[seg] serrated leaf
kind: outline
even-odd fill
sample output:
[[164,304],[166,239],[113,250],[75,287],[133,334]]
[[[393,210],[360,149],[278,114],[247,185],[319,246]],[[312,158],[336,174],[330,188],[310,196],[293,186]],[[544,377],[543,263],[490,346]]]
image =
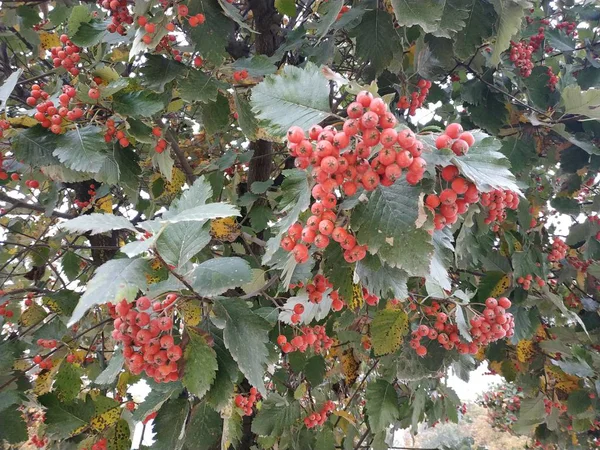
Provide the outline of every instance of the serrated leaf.
[[408,332],[408,318],[406,312],[401,309],[384,309],[378,311],[373,319],[370,326],[371,338],[371,342],[376,355],[383,355],[395,352],[399,349],[403,341],[404,337]]
[[343,6],[343,0],[332,0],[330,1],[324,2],[319,5],[319,9],[318,11],[320,18],[316,25],[316,33],[319,38],[321,38],[326,35],[329,31],[331,27],[338,18],[340,13]]
[[373,72],[377,75],[387,68],[394,58],[394,54],[401,46],[401,40],[397,29],[393,26],[392,16],[385,11],[375,7],[374,9],[365,13],[360,24],[351,30],[350,35],[356,39],[356,56],[365,63],[369,63]]
[[183,448],[187,450],[213,450],[221,437],[221,432],[223,425],[223,421],[218,413],[208,406],[207,402],[203,401],[192,409],[186,434],[184,446]]
[[0,422],[2,425],[0,428],[0,442],[5,442],[9,444],[17,444],[21,442],[27,441],[28,437],[27,429],[27,425],[20,412],[16,407],[12,407],[0,412]]
[[600,89],[590,89],[583,92],[578,85],[571,85],[562,90],[562,98],[565,108],[565,114],[569,114],[582,115],[596,120],[600,120]]
[[90,213],[92,214],[82,215],[66,222],[61,223],[60,227],[70,232],[77,233],[86,233],[88,232],[93,235],[114,230],[125,229],[136,231],[136,230],[129,220],[122,216],[117,216],[112,214]]
[[13,138],[11,149],[18,159],[35,167],[51,165],[60,165],[60,161],[52,154],[57,144],[58,136],[49,132],[40,125],[37,125],[20,132]]
[[454,261],[454,248],[453,243],[454,239],[452,234],[447,227],[441,230],[435,230],[433,234],[433,242],[434,250],[433,257],[431,261],[429,277],[428,275],[427,279],[432,280],[444,290],[452,290],[451,281],[447,269]]
[[155,153],[152,158],[153,167],[158,167],[161,174],[163,178],[167,180],[167,182],[171,182],[174,164],[174,160],[170,155],[170,151],[164,151],[161,153]]
[[467,20],[469,16],[469,6],[470,0],[445,0],[444,7],[437,29],[431,31],[432,34],[439,37],[452,38],[455,34],[463,29],[467,26]]
[[48,315],[44,308],[36,303],[34,303],[28,307],[21,313],[21,317],[19,319],[19,323],[26,328],[39,323]]
[[238,59],[233,63],[232,67],[238,71],[242,70],[246,70],[251,77],[264,77],[262,76],[273,74],[277,72],[276,60],[272,57],[268,57],[265,55],[256,54],[251,57]]
[[234,94],[235,105],[238,116],[237,120],[240,128],[246,137],[250,140],[255,140],[258,132],[258,123],[255,117],[250,104],[246,97],[236,91]]
[[393,385],[382,379],[378,379],[368,383],[366,393],[366,403],[367,419],[371,430],[375,433],[386,430],[392,424],[400,417],[399,402],[398,395]]
[[319,355],[315,355],[308,359],[305,366],[303,370],[306,379],[314,388],[323,382],[326,371],[326,366],[325,361],[323,357]]
[[266,345],[269,341],[268,333],[272,327],[267,321],[252,312],[244,301],[237,299],[230,298],[226,299],[215,299],[214,310],[216,317],[224,322],[223,335],[224,344],[237,364],[252,386],[256,387],[262,395],[267,395],[264,383],[264,373],[269,353]]
[[[222,8],[226,16],[227,16],[233,20],[241,27],[251,32],[256,33],[245,21],[244,18],[236,6],[224,0],[219,0],[219,4]],[[278,3],[275,3],[276,8]]]
[[514,423],[514,430],[519,434],[528,434],[534,426],[544,422],[545,418],[544,395],[540,393],[536,398],[526,398],[521,401],[521,405],[517,422]]
[[55,394],[46,394],[38,397],[38,401],[46,408],[46,418],[45,423],[47,427],[46,432],[48,435],[58,438],[65,438],[69,437],[77,430],[81,430],[88,425],[94,414],[94,407],[93,403],[89,397],[85,401],[76,400],[68,404],[60,402]]
[[337,245],[331,245],[327,247],[323,253],[322,267],[323,273],[332,284],[334,290],[337,290],[342,298],[346,301],[350,300],[352,296],[352,288],[354,267],[343,259],[343,249]]
[[251,104],[257,118],[268,122],[269,129],[275,136],[284,136],[289,128],[293,125],[299,126],[305,130],[323,120],[330,115],[329,98],[329,83],[317,66],[309,62],[304,69],[289,65],[286,65],[280,74],[268,76],[252,90]]
[[123,116],[142,117],[150,117],[164,108],[165,104],[162,96],[158,94],[147,91],[139,91],[137,92],[119,92],[113,96],[113,107],[116,112]]
[[362,285],[366,287],[369,292],[383,298],[390,298],[403,299],[408,296],[408,287],[407,289],[408,274],[403,270],[391,267],[384,263],[380,262],[376,255],[373,256],[369,255],[357,263],[356,268],[356,273]]
[[61,366],[56,375],[53,387],[60,402],[68,403],[74,400],[79,393],[82,383],[83,370],[74,364],[64,362]]
[[150,379],[145,380],[150,386],[150,391],[144,400],[134,411],[132,415],[134,421],[138,422],[144,419],[153,412],[158,410],[169,398],[176,398],[178,394],[182,391],[183,387],[180,382],[164,383],[157,383]]
[[495,43],[490,62],[494,67],[500,62],[501,54],[509,47],[512,36],[521,28],[522,21],[528,9],[531,5],[528,2],[520,0],[494,0],[493,4],[498,15],[498,24]]
[[211,238],[209,230],[210,226],[206,224],[199,226],[199,224],[192,222],[181,222],[167,225],[158,238],[155,245],[157,251],[166,262],[177,267],[182,267],[195,255],[199,252],[209,243]]
[[122,351],[115,351],[108,364],[106,368],[98,375],[94,381],[95,384],[102,385],[109,385],[115,382],[117,378],[123,367],[124,361],[124,357]]
[[207,343],[204,337],[190,330],[188,331],[190,339],[185,349],[184,356],[185,366],[182,381],[183,385],[193,394],[201,399],[206,393],[215,379],[217,368],[217,361],[215,352]]
[[283,432],[290,429],[300,418],[300,404],[296,400],[291,403],[285,398],[276,393],[271,393],[267,399],[263,403],[261,408],[252,422],[252,432],[261,436],[281,436]]
[[147,261],[140,259],[126,259],[115,259],[105,263],[97,269],[92,279],[87,285],[86,290],[80,299],[69,320],[68,326],[71,326],[83,317],[86,311],[95,305],[103,304],[110,301],[115,302],[119,301],[124,298],[129,301],[133,300],[139,290],[144,290],[147,285],[146,275],[147,267]]
[[142,76],[142,84],[153,91],[160,93],[164,92],[166,84],[176,79],[185,69],[184,65],[170,58],[167,58],[160,55],[146,54],[145,57],[146,60],[143,66],[140,67],[140,71]]
[[239,210],[235,206],[225,203],[211,203],[209,204],[196,206],[186,210],[184,210],[175,215],[171,215],[162,219],[161,222],[166,223],[191,222],[203,222],[210,219],[235,216],[240,216]]
[[432,32],[438,29],[446,1],[444,0],[391,0],[391,2],[398,24],[402,26],[410,27],[416,25],[420,26],[426,33]]
[[97,44],[101,42],[106,34],[107,34],[106,23],[95,21],[88,23],[84,22],[79,25],[77,33],[70,35],[70,40],[76,45],[82,47],[89,47]]
[[210,182],[204,177],[204,176],[200,176],[188,190],[184,191],[180,197],[172,202],[168,210],[163,214],[162,218],[167,219],[199,206],[205,205],[207,200],[211,198],[213,194]]
[[429,272],[430,261],[434,250],[431,236],[425,229],[416,227],[419,217],[419,205],[421,193],[420,189],[409,185],[403,178],[389,187],[379,187],[371,193],[370,199],[364,204],[358,205],[353,212],[351,224],[351,228],[357,231],[356,235],[359,243],[367,245],[370,253],[378,255],[382,261],[391,266],[403,269],[412,276],[426,276]]
[[206,19],[202,25],[189,29],[188,34],[196,49],[203,58],[217,66],[221,64],[227,55],[226,49],[229,42],[229,37],[233,31],[234,27],[234,22],[224,14],[223,10],[217,0],[200,0],[189,3],[189,14],[192,16],[199,13],[203,13]]
[[4,110],[7,101],[15,87],[23,71],[22,69],[18,69],[11,74],[11,75],[7,77],[0,87],[0,112]]
[[224,89],[226,86],[211,75],[207,74],[200,70],[190,70],[185,78],[178,82],[178,86],[180,95],[187,102],[200,101],[204,103],[213,102],[217,100],[219,89]]
[[107,146],[99,127],[93,126],[87,126],[83,128],[77,128],[59,136],[56,142],[56,147],[53,152],[53,155],[69,168],[76,171],[93,172],[99,172],[107,158],[106,152]]
[[472,338],[469,332],[469,327],[467,315],[466,311],[461,305],[456,305],[455,312],[456,323],[458,327],[459,332],[462,338],[468,342],[472,342]]
[[191,276],[192,280],[191,284],[200,295],[210,297],[221,294],[230,289],[241,286],[252,281],[252,273],[249,263],[238,257],[225,257],[210,259],[198,265],[194,270]]
[[156,433],[153,444],[149,448],[156,450],[178,450],[182,448],[184,444],[185,434],[185,423],[189,413],[190,406],[187,399],[182,398],[169,400],[161,407],[154,421],[153,431]]
[[78,32],[79,28],[82,23],[87,23],[91,20],[92,16],[89,10],[87,5],[76,5],[71,11],[67,24],[68,35],[71,36],[75,35]]
[[465,7],[467,11],[467,16],[464,20],[467,25],[461,30],[460,37],[454,41],[454,47],[456,54],[459,58],[469,58],[478,46],[486,39],[492,35],[497,18],[497,15],[491,3],[486,1],[474,0],[466,0]]

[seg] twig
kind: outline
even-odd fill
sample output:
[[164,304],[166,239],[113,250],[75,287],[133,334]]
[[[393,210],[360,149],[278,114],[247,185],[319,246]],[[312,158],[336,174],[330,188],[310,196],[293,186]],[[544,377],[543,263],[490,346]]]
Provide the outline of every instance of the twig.
[[183,152],[179,146],[177,139],[173,134],[171,130],[166,131],[166,139],[170,142],[171,146],[181,165],[184,172],[185,172],[187,181],[190,185],[194,183],[195,177],[192,167],[189,164]]
[[[11,204],[16,207],[38,212],[45,213],[47,209],[42,206],[37,204],[31,204],[19,199],[16,199],[1,192],[0,193],[0,201],[6,202]],[[56,217],[68,219],[72,219],[78,216],[72,214],[64,213],[57,211],[53,211],[51,216]]]

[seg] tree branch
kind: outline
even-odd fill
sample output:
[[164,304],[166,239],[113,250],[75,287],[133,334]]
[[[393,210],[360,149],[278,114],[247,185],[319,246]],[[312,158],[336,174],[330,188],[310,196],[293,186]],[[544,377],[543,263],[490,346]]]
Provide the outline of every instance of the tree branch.
[[[45,213],[47,209],[40,205],[36,204],[31,204],[19,199],[16,199],[1,192],[0,193],[0,201],[9,203],[15,207],[26,209],[33,211]],[[57,211],[53,211],[51,216],[56,217],[68,219],[72,219],[78,216],[74,215]]]

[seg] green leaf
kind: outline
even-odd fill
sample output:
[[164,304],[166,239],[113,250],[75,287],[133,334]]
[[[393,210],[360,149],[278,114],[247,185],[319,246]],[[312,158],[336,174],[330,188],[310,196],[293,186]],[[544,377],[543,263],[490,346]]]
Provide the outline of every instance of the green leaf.
[[392,298],[403,299],[408,296],[408,287],[407,289],[408,274],[403,270],[391,267],[384,263],[382,264],[377,256],[366,255],[368,256],[356,264],[356,273],[362,285],[366,287],[369,292],[386,299]]
[[124,357],[122,351],[115,351],[108,364],[106,368],[98,375],[94,381],[95,384],[102,385],[110,385],[115,382],[123,367],[124,361]]
[[394,58],[394,53],[402,48],[401,41],[398,31],[393,25],[392,16],[385,11],[376,8],[365,13],[360,24],[350,31],[350,35],[356,39],[356,56],[365,63],[370,64],[373,71],[377,75],[387,68]]
[[371,430],[375,433],[385,430],[400,417],[399,402],[398,394],[393,386],[382,378],[368,383],[366,393],[366,403],[367,419]]
[[46,432],[49,435],[60,439],[69,437],[76,430],[88,425],[95,412],[94,405],[89,396],[86,401],[76,400],[67,404],[59,401],[58,397],[54,394],[50,393],[38,397],[38,401],[46,408],[46,418],[45,423],[47,427]]
[[318,67],[309,62],[304,69],[289,65],[285,66],[281,74],[268,76],[252,90],[252,98],[251,102],[253,109],[257,114],[257,118],[268,122],[269,130],[275,135],[284,136],[289,128],[293,125],[299,126],[305,130],[320,122],[330,115],[329,98],[329,83]]
[[252,281],[252,273],[249,263],[241,258],[237,257],[223,257],[210,259],[198,265],[193,271],[191,284],[198,293],[203,296],[210,297],[222,294],[229,289],[239,287]]
[[267,399],[263,403],[261,408],[255,417],[252,422],[252,432],[261,436],[280,436],[286,431],[290,429],[300,418],[301,411],[299,402],[295,401],[291,403],[285,398],[276,393],[271,393]]
[[268,264],[272,259],[275,252],[279,249],[282,236],[298,219],[301,213],[309,207],[311,195],[306,172],[300,170],[295,169],[291,170],[286,170],[282,172],[285,178],[281,186],[282,194],[278,201],[279,213],[286,215],[272,227],[278,229],[278,233],[267,242],[266,250],[262,260],[262,264]]
[[568,413],[571,415],[578,415],[585,412],[589,408],[592,406],[592,403],[587,390],[579,390],[569,393],[567,401]]
[[156,241],[156,249],[163,259],[169,264],[173,265],[178,268],[183,267],[190,259],[204,248],[211,240],[210,231],[210,227],[207,223],[200,227],[197,223],[189,222],[181,222],[167,225]]
[[200,13],[204,14],[206,19],[204,24],[198,26],[190,29],[188,33],[196,49],[204,59],[212,63],[216,66],[219,66],[227,56],[226,48],[228,44],[229,37],[233,30],[235,24],[224,13],[217,0],[198,0],[188,4],[189,8],[189,12],[192,16]]
[[296,10],[295,1],[293,0],[275,0],[275,9],[282,14],[292,17],[296,15]]
[[107,33],[106,24],[103,22],[94,21],[90,23],[84,22],[80,24],[77,33],[70,35],[70,39],[75,45],[83,47],[89,47],[100,43]]
[[320,17],[320,21],[316,25],[316,34],[321,38],[327,34],[332,26],[338,18],[339,13],[340,13],[343,6],[343,0],[331,0],[326,2],[320,3],[318,11]]
[[151,379],[145,379],[146,383],[150,385],[150,391],[141,404],[134,410],[132,415],[134,421],[139,422],[146,418],[150,414],[155,411],[159,410],[162,405],[170,398],[176,398],[183,389],[183,387],[180,382],[162,383],[157,383]]
[[403,178],[388,188],[380,186],[372,192],[370,198],[366,204],[360,204],[353,210],[351,228],[357,231],[357,239],[360,244],[366,244],[370,253],[376,254],[391,267],[403,268],[410,276],[426,276],[429,272],[429,268],[433,251],[432,237],[425,229],[415,226],[419,220],[419,200],[421,193],[420,189],[409,185]]
[[0,428],[0,442],[6,441],[9,444],[16,444],[22,442],[27,441],[28,437],[27,429],[27,425],[20,412],[17,408],[9,408],[0,412],[0,422],[2,425]]
[[181,73],[185,70],[185,66],[171,58],[166,58],[161,55],[146,54],[145,56],[146,62],[140,68],[142,79],[142,84],[155,92],[161,93],[165,91],[165,85],[179,77]]
[[448,290],[452,290],[451,282],[447,268],[453,264],[454,260],[454,255],[453,236],[447,227],[441,230],[435,230],[433,234],[433,240],[434,252],[430,267],[430,272],[427,278],[433,281],[443,289]]
[[68,20],[67,27],[68,35],[73,36],[77,33],[82,23],[88,23],[93,18],[89,10],[87,5],[76,5],[72,10],[70,16]]
[[181,196],[172,202],[168,210],[162,216],[165,220],[175,216],[181,213],[199,206],[205,205],[207,200],[209,200],[213,195],[212,189],[209,181],[204,176],[200,176],[194,183],[191,188],[183,192]]
[[580,87],[576,85],[572,85],[565,88],[562,92],[562,98],[565,108],[565,114],[583,115],[596,120],[600,120],[600,90],[596,89],[590,89],[582,92]]
[[56,375],[53,387],[59,400],[62,402],[68,403],[74,400],[77,396],[81,388],[82,382],[83,371],[80,367],[70,363],[64,362],[66,363],[61,364],[60,368]]
[[512,262],[514,270],[514,274],[513,275],[515,278],[524,277],[527,275],[539,276],[543,275],[541,269],[536,265],[536,261],[534,256],[531,252],[527,251],[517,251],[512,254]]
[[477,0],[469,0],[464,4],[467,11],[467,17],[464,19],[467,25],[461,31],[459,36],[454,43],[455,52],[458,57],[464,59],[469,58],[474,52],[476,48],[482,44],[482,42],[492,35],[497,18],[494,8],[490,2]]
[[243,300],[228,298],[228,299],[214,299],[214,311],[217,318],[224,322],[223,337],[225,345],[238,365],[240,370],[247,378],[251,385],[257,388],[262,395],[266,396],[266,390],[264,384],[264,373],[269,353],[267,345],[269,341],[268,333],[271,328],[270,324],[250,310],[248,306]]
[[124,298],[129,301],[133,300],[139,290],[144,290],[147,285],[146,275],[148,261],[141,259],[125,259],[112,259],[96,269],[94,276],[88,284],[85,291],[74,310],[67,326],[71,326],[83,317],[86,311],[95,305],[103,304],[110,301],[117,302]]
[[544,395],[540,393],[536,398],[526,398],[521,401],[521,407],[519,411],[519,416],[517,422],[514,423],[514,430],[519,434],[528,434],[534,426],[544,422],[545,420],[545,416]]
[[370,325],[371,335],[371,340],[375,354],[379,356],[395,352],[400,348],[405,336],[409,332],[408,323],[408,318],[406,312],[401,309],[382,309],[377,312]]
[[[344,260],[343,254],[344,250],[338,245],[330,245],[323,251],[323,256],[322,265],[323,273],[332,284],[334,290],[337,290],[342,298],[348,301],[352,298],[352,287],[354,268],[353,266]],[[357,266],[357,274],[358,272],[358,264]]]
[[122,116],[145,117],[150,117],[160,111],[165,107],[165,103],[161,95],[147,91],[139,91],[137,92],[126,92],[128,93],[119,92],[113,96],[113,107],[115,111]]
[[183,210],[177,214],[167,217],[163,217],[162,223],[196,222],[203,222],[209,219],[228,217],[240,215],[239,211],[235,206],[224,203],[211,203],[209,204],[196,206],[186,210]]
[[186,77],[178,82],[178,87],[181,98],[188,102],[199,101],[204,103],[213,102],[217,100],[219,89],[223,89],[227,86],[215,78],[211,75],[207,74],[200,70],[189,70]]
[[502,140],[502,146],[500,150],[508,159],[514,172],[516,173],[528,171],[532,163],[537,160],[537,156],[534,139],[530,136],[523,135],[518,137],[507,137]]
[[420,26],[426,33],[435,32],[439,27],[439,23],[442,17],[446,1],[444,0],[392,0],[391,2],[398,24],[402,26],[410,27],[416,25]]
[[305,366],[303,370],[306,380],[314,387],[318,386],[323,382],[326,371],[326,366],[325,361],[323,357],[319,355],[315,355],[308,359]]
[[206,393],[215,379],[217,368],[217,361],[215,352],[207,343],[204,337],[190,330],[188,332],[190,339],[185,349],[184,358],[185,363],[184,370],[184,374],[182,380],[184,386],[193,394],[201,399]]
[[455,36],[455,34],[463,29],[467,26],[466,20],[468,19],[469,15],[471,0],[446,0],[444,3],[444,8],[437,28],[431,31],[432,34],[439,37],[451,38]]
[[7,101],[15,87],[23,71],[22,69],[18,69],[11,74],[2,84],[0,87],[0,112],[4,110]]
[[493,5],[499,17],[495,44],[490,61],[491,65],[496,66],[500,61],[501,55],[510,45],[511,38],[521,27],[522,21],[527,11],[531,6],[527,1],[519,0],[494,0]]
[[225,0],[217,0],[222,9],[225,15],[236,22],[239,26],[251,32],[256,33],[245,21],[245,19],[240,12],[236,5],[234,5]]
[[335,440],[333,431],[329,428],[324,428],[318,432],[314,448],[314,450],[330,450],[335,448]]
[[64,164],[72,170],[88,172],[99,172],[107,157],[106,154],[107,146],[100,128],[95,126],[87,126],[83,128],[76,128],[58,137],[53,154]]
[[209,407],[205,400],[193,408],[190,417],[183,448],[187,450],[213,450],[220,439],[223,425],[223,421],[220,416],[216,411]]
[[60,227],[70,232],[77,233],[84,233],[89,232],[93,235],[113,230],[126,229],[133,231],[137,231],[136,230],[129,220],[122,216],[117,216],[112,214],[92,213],[93,214],[83,215],[62,223]]
[[183,398],[169,400],[161,407],[154,421],[153,430],[155,434],[154,442],[150,448],[156,450],[169,450],[180,449],[184,443],[185,435],[185,425],[189,412],[190,405],[187,399]]
[[523,79],[523,83],[527,88],[527,93],[532,103],[536,106],[544,110],[558,103],[560,96],[559,91],[551,91],[548,86],[548,84],[550,79],[547,67],[538,66],[534,67],[530,76]]
[[69,280],[74,280],[80,272],[80,265],[81,259],[77,255],[77,254],[71,251],[67,251],[64,255],[61,261],[61,265],[66,275]]
[[52,154],[57,145],[58,137],[39,125],[33,127],[22,131],[15,136],[12,140],[12,150],[17,158],[22,161],[35,167],[51,165],[59,165],[60,161]]
[[250,104],[246,97],[236,91],[234,94],[234,98],[236,110],[238,117],[237,121],[240,128],[246,137],[250,140],[255,140],[259,128],[258,123],[255,117]]
[[229,127],[230,112],[229,103],[226,97],[219,93],[216,102],[211,102],[201,105],[201,111],[204,127],[207,133],[212,134],[227,130]]
[[258,54],[251,57],[237,59],[232,66],[236,71],[246,70],[251,77],[260,77],[276,73],[277,69],[276,61],[273,60],[273,57],[268,57],[265,55]]

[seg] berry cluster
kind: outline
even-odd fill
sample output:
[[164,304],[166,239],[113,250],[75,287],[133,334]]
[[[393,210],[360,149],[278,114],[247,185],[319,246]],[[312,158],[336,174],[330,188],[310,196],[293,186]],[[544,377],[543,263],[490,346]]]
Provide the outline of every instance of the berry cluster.
[[301,328],[302,335],[297,335],[288,342],[288,341],[285,335],[279,335],[277,338],[277,343],[285,354],[295,351],[299,351],[303,353],[310,347],[312,347],[315,353],[319,354],[329,349],[333,344],[333,339],[332,339],[326,335],[324,326],[317,325],[313,327],[306,326]]
[[63,132],[63,122],[65,119],[72,121],[79,119],[83,116],[83,110],[77,106],[70,110],[69,104],[76,94],[76,90],[70,86],[63,86],[63,92],[59,97],[60,106],[57,108],[52,100],[49,100],[49,94],[41,88],[39,84],[33,84],[31,92],[31,96],[26,99],[26,103],[30,106],[36,106],[37,111],[34,115],[34,119],[40,123],[42,127],[49,128],[52,133],[57,134]]
[[567,405],[559,402],[553,402],[549,399],[544,397],[543,402],[544,400],[544,406],[546,414],[550,414],[551,413],[553,408],[555,408],[559,410],[561,414],[567,412]]
[[191,27],[195,27],[201,25],[205,22],[205,18],[204,14],[200,13],[193,16],[189,16],[189,11],[187,6],[182,4],[178,6],[178,15],[182,18],[187,18],[188,23]]
[[506,208],[513,210],[517,210],[519,203],[519,198],[517,194],[509,190],[503,190],[497,189],[490,192],[482,193],[480,203],[482,206],[488,209],[488,214],[484,221],[487,224],[492,224],[493,222],[497,222],[493,230],[498,231],[497,223],[502,223],[506,218]]
[[163,138],[162,137],[163,129],[157,126],[152,129],[152,135],[157,138],[157,141],[155,147],[155,151],[158,153],[162,153],[166,149],[168,145],[167,141]]
[[105,9],[109,10],[109,13],[111,17],[111,23],[107,25],[107,30],[111,33],[118,33],[121,35],[126,35],[127,31],[124,25],[131,25],[133,22],[133,18],[127,6],[127,0],[98,0],[98,4]]
[[123,300],[115,306],[109,304],[109,310],[114,320],[113,338],[123,343],[123,353],[126,365],[133,374],[145,373],[157,382],[171,382],[179,379],[177,361],[181,358],[183,353],[181,347],[175,343],[172,335],[173,321],[172,314],[173,310],[172,305],[177,299],[176,294],[168,294],[164,300],[152,302],[149,298],[144,296],[137,299],[135,305]]
[[[339,189],[347,196],[354,196],[360,183],[367,191],[373,191],[380,183],[384,186],[391,186],[402,174],[402,169],[409,169],[405,179],[411,184],[416,184],[422,179],[426,164],[420,156],[423,146],[409,129],[398,132],[393,128],[397,121],[382,99],[373,97],[369,92],[363,90],[347,108],[348,119],[344,122],[342,132],[330,126],[325,128],[318,126],[310,128],[308,140],[303,130],[295,126],[287,130],[288,146],[298,168],[305,169],[312,166],[317,183],[311,191],[316,201],[311,207],[312,216],[307,220],[306,228],[297,223],[288,232],[287,239],[282,240],[282,248],[293,252],[298,263],[305,262],[309,256],[308,246],[314,242],[317,248],[327,248],[330,235],[345,250],[344,255],[347,262],[356,262],[366,255],[366,247],[357,245],[356,239],[341,226],[335,227],[336,214],[333,210],[339,202],[335,192]],[[377,156],[370,161],[372,147],[378,144],[383,146]]]
[[0,119],[0,138],[2,138],[5,130],[8,130],[10,127],[10,123],[6,120],[2,119],[1,121]]
[[397,104],[397,108],[403,110],[408,110],[410,116],[414,116],[418,108],[422,107],[426,99],[430,89],[432,85],[431,81],[421,79],[417,84],[417,89],[411,93],[410,99],[406,96],[401,96]]
[[253,412],[253,408],[257,402],[261,398],[260,394],[255,387],[251,387],[248,395],[246,396],[239,393],[235,398],[235,402],[236,406],[244,411],[244,415],[251,416]]
[[143,27],[146,34],[142,38],[143,42],[148,45],[152,42],[153,36],[157,30],[156,24],[149,22],[145,16],[141,16],[137,18],[137,22],[140,27]]
[[470,333],[476,343],[480,345],[486,345],[490,343],[506,337],[512,337],[514,333],[514,318],[512,314],[505,311],[511,306],[511,302],[508,298],[504,297],[497,299],[490,297],[485,302],[486,307],[483,311],[482,315],[471,319],[470,322],[471,326]]
[[95,187],[94,183],[89,185],[89,189],[87,192],[90,197],[90,200],[83,201],[75,198],[74,202],[77,207],[81,209],[88,207],[93,199],[96,195]]
[[52,349],[56,348],[58,344],[57,340],[53,339],[48,340],[42,339],[38,339],[37,341],[37,345],[46,349]]
[[307,428],[310,429],[324,424],[328,417],[335,409],[335,405],[333,401],[329,400],[324,403],[324,404],[320,411],[312,413],[304,418],[304,423]]
[[115,121],[109,118],[106,122],[107,129],[104,138],[105,142],[109,143],[116,139],[121,147],[127,147],[130,145],[130,141],[126,136],[124,130],[117,130],[116,127]]
[[524,41],[515,42],[511,40],[510,56],[510,60],[514,63],[515,67],[519,69],[521,76],[525,77],[529,77],[531,75],[534,65],[531,59],[531,56],[533,52],[533,47]]
[[447,148],[451,149],[456,156],[462,156],[466,154],[468,150],[475,142],[474,136],[469,132],[464,132],[462,126],[457,123],[451,123],[446,128],[444,132],[436,138],[435,144],[437,149],[439,150]]
[[566,34],[569,35],[573,34],[573,36],[576,32],[577,24],[576,22],[572,22],[562,21],[563,22],[559,22],[556,26],[557,29],[562,30],[564,29]]
[[547,70],[547,74],[549,78],[547,85],[552,93],[553,92],[554,92],[556,88],[556,86],[559,80],[558,76],[554,74],[552,68],[548,66]]
[[32,445],[38,448],[44,448],[48,443],[48,438],[39,436],[36,434],[31,437],[30,441]]
[[249,75],[247,70],[245,69],[240,71],[235,71],[233,74],[234,81],[239,83],[240,82],[248,78]]
[[546,283],[542,278],[536,275],[535,278],[531,274],[527,274],[527,275],[523,277],[523,276],[517,278],[517,282],[524,290],[528,290],[531,288],[531,284],[534,280],[535,281],[539,287],[543,287]]
[[363,298],[366,304],[370,306],[376,306],[379,302],[380,298],[374,294],[369,293],[367,289],[363,287],[362,290]]
[[[529,46],[531,46],[533,52],[536,52],[541,46],[545,38],[545,29],[543,26],[539,26],[537,34],[531,35],[529,42]],[[542,25],[547,25],[547,23],[542,23]]]
[[332,288],[333,286],[327,278],[320,274],[316,274],[312,282],[306,284],[306,290],[309,295],[309,300],[313,303],[317,304],[321,302],[323,297],[324,292],[328,289]]
[[[35,189],[39,188],[39,182],[36,180],[26,180],[25,185],[31,189]],[[15,179],[14,174],[11,175],[11,176],[14,181]]]
[[576,257],[570,256],[571,257],[567,257],[568,262],[577,270],[581,272],[585,273],[589,267],[593,262],[592,258],[585,261],[580,260]]
[[3,303],[0,304],[0,316],[3,316],[7,318],[8,319],[12,318],[14,314],[12,310],[9,310],[5,308],[9,305],[9,301],[8,300]]
[[80,55],[79,53],[81,49],[70,41],[67,35],[64,34],[60,36],[60,42],[64,45],[53,47],[50,49],[54,67],[56,68],[60,67],[64,67],[71,75],[76,76],[80,73],[79,69],[76,67],[80,60]]
[[562,239],[558,237],[554,237],[552,245],[552,249],[548,257],[548,261],[555,262],[565,258],[569,249],[569,247]]
[[53,364],[52,360],[48,357],[44,359],[44,357],[38,354],[33,357],[33,362],[38,365],[40,369],[43,369],[48,370],[52,368]]
[[[171,44],[176,41],[176,36],[171,34],[163,36],[154,49],[158,52],[163,51],[168,54],[172,54],[175,60],[181,61],[181,56],[179,51],[172,48]],[[167,30],[174,31],[175,29],[175,24],[170,23],[166,25]]]

